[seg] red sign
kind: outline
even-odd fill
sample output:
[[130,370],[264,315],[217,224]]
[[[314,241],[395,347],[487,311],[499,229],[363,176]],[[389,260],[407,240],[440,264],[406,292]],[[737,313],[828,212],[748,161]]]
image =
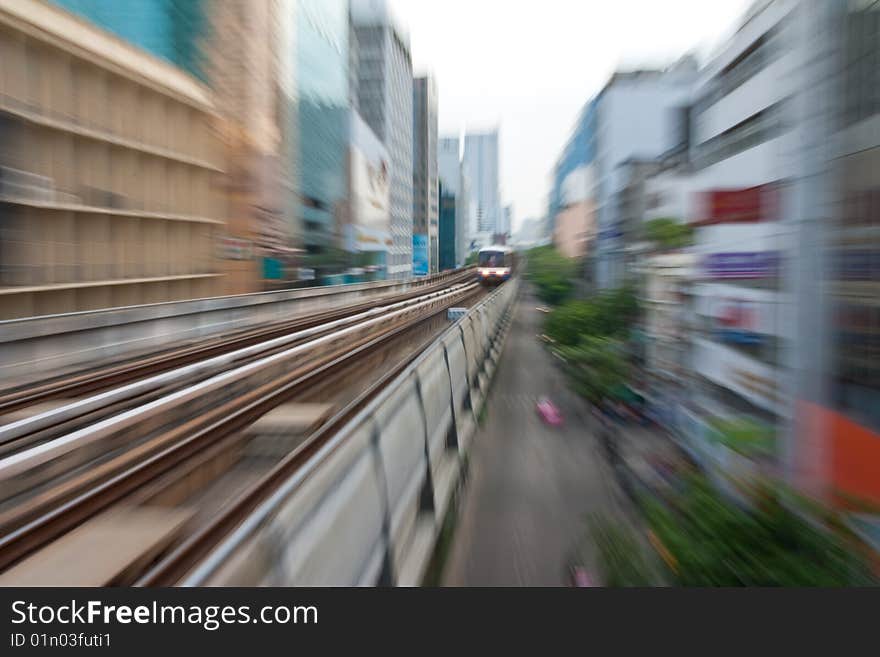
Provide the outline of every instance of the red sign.
[[705,193],[705,214],[702,220],[698,221],[696,225],[707,225],[721,223],[731,223],[771,221],[780,219],[778,212],[779,205],[778,201],[779,189],[776,184],[768,184],[750,188],[726,190],[716,190]]

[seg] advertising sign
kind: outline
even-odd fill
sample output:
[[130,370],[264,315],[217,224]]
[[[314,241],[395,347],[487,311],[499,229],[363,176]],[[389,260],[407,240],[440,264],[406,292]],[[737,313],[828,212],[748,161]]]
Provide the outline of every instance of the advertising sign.
[[350,189],[352,213],[351,223],[374,231],[390,232],[390,182],[387,150],[365,123],[354,113],[352,117],[351,129],[350,164]]
[[715,331],[720,340],[731,343],[740,344],[760,344],[762,340],[759,330],[759,308],[756,303],[737,299],[722,299],[718,304],[715,311]]
[[742,252],[718,253],[705,256],[703,268],[708,277],[718,279],[750,279],[769,278],[777,276],[779,272],[781,256],[779,251],[761,251],[759,252]]
[[779,187],[775,184],[768,184],[749,188],[722,190],[714,190],[706,193],[705,204],[705,215],[699,224],[704,225],[723,223],[734,223],[768,221],[779,220]]
[[378,251],[385,252],[389,250],[392,244],[392,239],[390,233],[379,229],[358,225],[350,225],[346,227],[347,233],[347,250],[359,252],[369,252]]
[[418,276],[429,274],[428,238],[426,234],[413,234],[413,275]]
[[736,393],[758,407],[777,413],[784,407],[784,390],[777,385],[778,374],[775,368],[742,353],[738,350],[713,342],[699,338],[694,340],[695,351],[694,356],[695,369],[702,376]]

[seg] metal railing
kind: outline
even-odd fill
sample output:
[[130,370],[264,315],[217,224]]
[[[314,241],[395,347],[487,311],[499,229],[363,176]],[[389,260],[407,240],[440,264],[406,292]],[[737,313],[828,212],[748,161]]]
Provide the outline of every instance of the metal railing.
[[180,582],[185,585],[347,585],[417,585],[421,582],[460,475],[463,461],[476,427],[476,420],[500,354],[519,284],[516,277],[468,312],[445,333],[268,498],[194,570]]

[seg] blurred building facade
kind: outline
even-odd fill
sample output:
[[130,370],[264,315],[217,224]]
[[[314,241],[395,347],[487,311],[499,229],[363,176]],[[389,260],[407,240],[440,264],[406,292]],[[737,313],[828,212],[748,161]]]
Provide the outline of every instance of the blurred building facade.
[[470,181],[474,216],[474,223],[469,229],[468,239],[471,247],[478,248],[489,245],[497,231],[501,210],[499,183],[499,134],[497,129],[487,131],[466,133],[464,140],[463,162]]
[[413,235],[423,235],[427,245],[429,273],[438,271],[439,246],[438,239],[438,208],[439,188],[438,165],[438,111],[436,83],[430,75],[414,78],[413,85],[413,201]]
[[794,92],[797,49],[785,44],[793,38],[791,12],[796,3],[783,1],[754,6],[742,25],[701,72],[694,96],[690,153],[690,202],[687,219],[696,229],[692,252],[697,259],[692,288],[693,320],[690,361],[692,381],[689,404],[694,426],[710,432],[712,422],[748,420],[752,426],[763,426],[772,436],[789,415],[784,378],[784,356],[792,340],[791,307],[783,276],[783,261],[798,254],[789,253],[791,238],[780,197],[782,181],[788,181],[789,192],[798,175],[784,155],[798,148],[791,130],[792,120],[785,120],[786,105]]
[[438,174],[439,182],[446,197],[454,199],[455,223],[450,234],[448,226],[445,234],[450,235],[454,234],[454,258],[455,266],[461,266],[469,254],[468,245],[469,228],[472,214],[472,206],[470,194],[470,183],[465,166],[461,159],[461,139],[456,136],[447,136],[439,138],[438,149]]
[[4,71],[0,104],[4,132],[0,166],[0,193],[3,218],[0,315],[5,318],[216,295],[222,271],[214,250],[227,215],[220,183],[224,174],[222,142],[216,130],[217,117],[208,89],[182,70],[124,42],[92,24],[46,2],[24,0],[0,4],[0,48]]
[[[722,470],[743,466],[718,446],[719,422],[738,427],[738,440],[769,437],[773,455],[756,458],[757,467],[780,473],[812,495],[853,508],[856,500],[878,502],[880,494],[876,473],[880,467],[877,283],[876,189],[880,188],[877,129],[880,107],[877,103],[880,3],[764,0],[754,3],[734,33],[701,72],[694,89],[686,157],[661,157],[644,179],[641,192],[644,221],[663,218],[687,222],[695,229],[693,247],[642,259],[642,289],[648,338],[649,369],[661,374],[675,364],[660,395],[663,407],[676,408],[675,431],[698,457]],[[667,305],[677,297],[677,313],[669,315]]]
[[397,24],[384,0],[352,0],[351,13],[358,53],[358,106],[362,117],[388,150],[390,161],[390,201],[392,238],[393,244],[387,268],[389,276],[403,279],[412,273],[413,253],[413,88],[412,67],[408,35]]
[[355,110],[351,110],[348,163],[348,177],[347,200],[343,207],[341,230],[344,238],[343,247],[349,252],[359,254],[361,264],[377,271],[382,278],[386,275],[388,260],[393,247],[390,207],[389,153],[382,142]]
[[627,243],[621,213],[621,193],[629,182],[625,163],[630,160],[649,160],[681,147],[689,132],[686,128],[691,94],[697,75],[696,60],[686,57],[667,70],[652,70],[615,73],[595,99],[595,149],[594,154],[598,234],[595,268],[595,282],[601,288],[617,287],[624,282]]
[[595,99],[588,102],[582,110],[576,121],[573,131],[556,162],[551,175],[551,187],[548,199],[548,218],[553,231],[557,215],[565,206],[574,201],[570,197],[566,199],[566,188],[570,193],[572,185],[577,186],[579,176],[592,181],[592,188],[588,189],[584,186],[579,186],[585,194],[595,195],[595,173],[588,174],[584,171],[595,160],[596,144],[596,130],[597,104]]
[[281,68],[281,54],[290,35],[285,33],[281,0],[241,3],[225,0],[206,4],[208,31],[203,47],[203,69],[221,119],[219,127],[226,149],[228,221],[219,246],[225,275],[224,290],[228,295],[260,291],[282,284],[289,277],[296,236],[291,223],[286,219],[285,204],[293,202],[293,178],[284,153],[285,147],[296,147],[298,131],[284,130],[293,102],[284,96],[281,74],[291,75],[293,61]]
[[456,268],[458,262],[456,237],[457,231],[457,224],[460,219],[457,210],[457,198],[454,191],[446,188],[442,181],[438,184],[439,192],[439,225],[438,272]]
[[341,237],[337,228],[339,215],[347,194],[346,163],[348,155],[350,78],[349,69],[349,10],[347,0],[298,0],[293,4],[296,9],[294,30],[296,118],[298,128],[296,142],[296,193],[300,199],[297,232],[303,248],[310,253],[319,254],[339,245]]
[[794,236],[791,252],[799,255],[787,270],[788,286],[795,307],[792,320],[797,329],[787,364],[795,374],[792,387],[792,416],[786,443],[790,477],[808,490],[851,509],[865,511],[864,503],[873,503],[874,520],[862,517],[877,546],[878,519],[875,508],[880,501],[880,350],[880,233],[877,226],[880,206],[880,2],[850,1],[831,3],[800,3],[793,15],[793,33],[801,62],[808,62],[803,86],[793,100],[791,112],[796,120],[795,142],[804,145],[801,157],[792,159],[800,181],[787,218]]
[[596,227],[595,167],[590,163],[581,161],[575,166],[567,165],[561,168],[568,170],[561,182],[557,200],[552,203],[555,212],[552,223],[553,227],[552,240],[555,247],[563,255],[570,258],[583,258],[590,254],[595,241]]
[[[56,4],[70,12],[86,19],[123,40],[164,60],[198,78],[206,79],[205,62],[201,43],[211,35],[211,12],[232,10],[224,0],[185,0],[51,0]],[[245,9],[258,13],[266,12],[268,6]]]

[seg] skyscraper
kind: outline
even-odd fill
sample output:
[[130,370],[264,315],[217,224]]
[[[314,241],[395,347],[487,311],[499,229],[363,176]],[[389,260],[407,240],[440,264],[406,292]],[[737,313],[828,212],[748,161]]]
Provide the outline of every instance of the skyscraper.
[[414,123],[413,142],[413,235],[423,235],[427,237],[429,272],[438,272],[439,247],[438,242],[438,139],[437,94],[436,87],[433,77],[424,76],[413,79],[413,119]]
[[352,0],[351,14],[358,51],[358,104],[362,117],[388,150],[390,162],[390,200],[392,244],[388,265],[389,277],[403,278],[412,273],[413,243],[413,114],[412,67],[408,36],[397,26],[384,0]]
[[498,130],[495,129],[487,132],[477,133],[466,133],[465,138],[463,159],[471,184],[472,201],[476,217],[475,225],[471,227],[471,239],[479,244],[486,244],[490,242],[497,228],[500,216],[499,187],[499,163]]
[[[438,175],[441,189],[443,195],[454,199],[454,210],[455,222],[453,226],[454,232],[454,266],[460,266],[464,261],[467,255],[468,235],[470,231],[469,225],[471,214],[470,189],[470,183],[460,156],[460,148],[461,142],[459,137],[441,137],[438,142]],[[447,209],[449,209],[449,201],[446,201]],[[441,197],[441,210],[444,203]],[[448,211],[446,217],[451,216]]]
[[[228,219],[224,241],[235,258],[224,257],[224,290],[228,295],[260,291],[279,282],[284,276],[283,262],[289,259],[290,249],[294,236],[292,223],[284,221],[281,190],[282,138],[279,96],[279,48],[284,38],[279,3],[273,2],[212,2],[207,5],[208,37],[204,39],[202,61],[204,76],[211,88],[219,116],[216,122],[217,129],[224,137],[226,168],[225,175],[228,200]],[[284,136],[296,142],[295,135],[284,132]]]
[[294,47],[297,74],[294,86],[297,104],[298,137],[296,147],[297,155],[299,210],[296,217],[301,223],[299,228],[303,245],[309,252],[319,252],[337,243],[336,218],[347,193],[346,167],[349,127],[349,52],[348,47],[349,25],[348,4],[346,0],[300,0],[295,3],[296,13]]
[[452,193],[457,193],[459,189],[461,170],[460,140],[458,136],[453,137],[446,136],[439,139],[438,144],[438,176],[444,187],[448,191]]

